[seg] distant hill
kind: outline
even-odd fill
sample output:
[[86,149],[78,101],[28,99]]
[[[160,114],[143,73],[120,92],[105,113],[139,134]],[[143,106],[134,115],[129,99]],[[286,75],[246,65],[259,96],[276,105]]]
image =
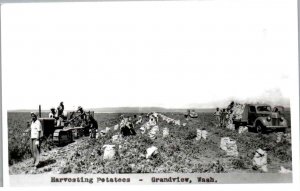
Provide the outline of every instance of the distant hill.
[[[170,113],[168,112],[177,113],[183,113],[187,111],[187,109],[177,108],[173,109],[175,108],[169,109],[171,108],[153,107],[108,107],[104,108],[88,108],[84,110],[89,111],[93,111],[97,113],[144,113],[155,112]],[[201,113],[208,112],[212,112],[216,109],[212,108],[192,108],[190,109],[195,109],[196,112]],[[10,110],[7,112],[38,112],[38,110],[33,110],[24,109],[20,110]],[[45,112],[50,112],[47,110],[42,110],[43,114]]]
[[[187,109],[177,108],[172,108],[152,107],[106,107],[104,108],[88,108],[84,110],[89,111],[93,111],[97,113],[146,113],[153,112],[172,113],[183,113],[187,111]],[[198,113],[210,113],[215,111],[215,108],[191,108],[189,109],[193,109]],[[38,112],[38,110],[27,110],[24,109],[20,110],[10,110],[7,112]],[[42,110],[43,113],[47,113],[50,111],[46,110]],[[286,110],[284,111],[290,111],[290,108],[288,107],[284,109]],[[66,110],[69,111],[71,110]]]
[[[142,113],[157,112],[169,113],[168,112],[182,113],[187,111],[187,109],[175,108],[169,109],[171,108],[153,107],[119,107],[115,108],[111,107],[112,108],[92,108],[87,110],[92,110],[99,113]],[[213,109],[207,108],[209,109],[195,109],[196,112],[211,112],[215,110]]]

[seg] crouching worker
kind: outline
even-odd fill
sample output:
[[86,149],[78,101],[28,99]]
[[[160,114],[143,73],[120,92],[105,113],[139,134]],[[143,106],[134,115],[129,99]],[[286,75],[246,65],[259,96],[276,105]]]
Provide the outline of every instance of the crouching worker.
[[132,135],[136,135],[136,133],[134,129],[134,127],[132,121],[128,118],[126,118],[123,116],[120,117],[121,121],[120,126],[121,135],[126,136]]
[[40,156],[40,144],[41,132],[42,130],[40,121],[37,119],[37,115],[36,114],[31,112],[31,120],[32,118],[31,127],[31,149],[34,161],[33,159],[33,163],[36,168],[39,164]]
[[96,134],[98,130],[98,126],[97,122],[92,115],[88,115],[88,124],[89,126],[90,138],[96,138]]

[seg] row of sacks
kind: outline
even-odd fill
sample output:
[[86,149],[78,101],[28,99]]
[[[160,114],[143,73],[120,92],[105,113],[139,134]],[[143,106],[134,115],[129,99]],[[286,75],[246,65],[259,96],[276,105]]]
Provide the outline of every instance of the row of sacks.
[[[102,148],[104,149],[103,160],[114,160],[116,153],[116,147],[117,146],[113,145],[106,144],[105,146],[104,144]],[[146,155],[144,157],[147,159],[149,159],[154,156],[158,154],[158,148],[154,146],[152,146],[146,149]]]
[[[153,140],[156,139],[160,131],[160,128],[156,125],[151,127],[147,126],[148,127],[143,126],[140,128],[141,134],[148,134],[149,138]],[[169,135],[169,128],[166,127],[162,129],[162,134],[163,138],[168,137]]]
[[[233,119],[241,119],[245,108],[245,104],[235,103],[237,102],[233,102],[226,108],[230,110],[230,111],[227,123],[226,128],[230,130],[235,130],[235,125],[233,123]],[[248,127],[244,126],[239,126],[238,131],[239,135],[240,134],[247,132],[248,132]]]
[[[238,129],[238,133],[240,134],[244,134],[242,133],[248,132],[248,127],[246,126],[239,126]],[[235,125],[231,123],[230,123],[228,124],[227,124],[226,128],[233,131],[235,130]]]
[[231,115],[235,117],[235,119],[241,119],[242,117],[243,111],[244,113],[245,105],[243,104],[237,104],[237,102],[233,108],[233,111]]
[[100,132],[100,136],[102,137],[106,136],[106,135],[108,132],[113,130],[114,131],[118,131],[120,128],[120,126],[121,125],[117,124],[112,127],[105,127],[105,129],[102,129]]
[[[120,116],[121,120],[119,124],[117,124],[112,127],[107,127],[104,129],[100,131],[100,136],[106,136],[106,134],[110,131],[120,131],[122,135],[126,136],[129,135],[134,135],[136,134],[134,130],[134,126],[130,119],[123,116]],[[142,117],[140,116],[139,122],[142,122]]]
[[283,132],[279,132],[275,135],[277,135],[276,142],[279,143],[286,141],[287,142],[290,144],[291,144],[291,134],[289,133],[284,134]]
[[[268,172],[267,163],[267,152],[259,148],[260,149],[257,149],[253,158],[252,161],[253,168],[259,170],[263,172]],[[220,144],[221,149],[226,151],[227,155],[232,156],[238,156],[236,142],[228,137],[225,137],[221,139],[221,146]],[[103,148],[104,149],[103,160],[113,160],[116,154],[116,152],[115,145],[104,145]],[[150,159],[152,157],[158,154],[158,148],[154,146],[152,146],[146,149],[146,155],[144,156],[146,159]],[[279,173],[291,173],[292,171],[281,166]]]
[[[252,162],[253,168],[259,170],[263,172],[268,172],[267,163],[267,152],[260,148],[258,149],[257,149],[252,160]],[[222,138],[221,139],[220,148],[225,151],[228,156],[232,156],[237,157],[239,153],[238,152],[236,141],[228,137],[224,137]],[[290,173],[291,171],[292,170],[286,169],[283,167],[282,166],[279,172],[282,173]]]
[[162,119],[164,121],[168,123],[169,124],[174,124],[180,126],[181,125],[180,120],[176,120],[168,117],[162,114],[159,114],[159,115]]
[[[158,135],[160,130],[158,126],[154,126],[147,129],[145,127],[141,127],[141,133],[144,134],[148,133],[149,137],[149,138],[153,140],[157,138]],[[207,139],[208,133],[205,129],[197,129],[197,135],[196,140],[199,141],[202,139],[205,140]],[[166,127],[162,129],[162,137],[165,138],[169,136],[169,128]]]
[[231,114],[229,115],[229,119],[232,121],[233,118],[237,119],[241,119],[245,108],[245,104],[235,103],[231,103],[228,107],[229,111],[230,109]]
[[[259,148],[259,149],[256,150],[254,157],[252,160],[253,168],[256,169],[263,171],[261,172],[266,172],[268,171],[267,166],[267,152]],[[239,153],[238,152],[236,141],[231,139],[230,137],[224,137],[222,138],[221,139],[220,148],[225,151],[226,151],[227,156],[232,156],[237,157]]]
[[114,131],[118,131],[120,128],[120,124],[117,124],[112,127],[106,127],[99,132],[101,133],[99,133],[101,137],[107,136],[106,135],[108,132],[113,130]]
[[[278,132],[277,134],[276,132],[277,139],[276,137],[276,142],[279,143],[285,141],[291,144],[291,134],[289,133]],[[239,134],[244,134],[242,133],[248,132],[248,127],[246,126],[239,126],[238,131]],[[225,127],[230,130],[235,130],[235,125],[233,124],[229,124]]]

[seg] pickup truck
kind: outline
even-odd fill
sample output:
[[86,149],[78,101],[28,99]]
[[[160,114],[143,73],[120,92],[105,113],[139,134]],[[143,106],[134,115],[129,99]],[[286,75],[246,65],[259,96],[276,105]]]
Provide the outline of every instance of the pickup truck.
[[288,126],[287,121],[284,117],[283,113],[284,109],[282,106],[277,106],[272,109],[270,105],[264,104],[246,104],[242,107],[244,108],[239,112],[239,116],[238,116],[234,114],[235,112],[233,107],[232,114],[233,115],[232,119],[233,125],[234,123],[236,127],[242,126],[246,126],[250,129],[254,129],[257,133],[265,133],[268,129],[279,130],[285,132]]

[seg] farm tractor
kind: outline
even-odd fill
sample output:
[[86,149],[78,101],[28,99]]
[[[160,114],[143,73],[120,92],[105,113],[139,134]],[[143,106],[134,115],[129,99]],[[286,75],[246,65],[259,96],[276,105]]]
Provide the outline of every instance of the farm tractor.
[[[71,143],[75,139],[77,139],[83,136],[88,136],[89,134],[89,130],[86,126],[86,121],[81,119],[82,114],[79,113],[75,111],[71,112],[65,112],[63,116],[63,120],[60,126],[57,126],[56,121],[54,118],[47,118],[41,117],[41,107],[39,107],[39,116],[38,120],[41,122],[42,130],[42,140],[46,140],[51,142],[55,145],[65,145]],[[85,115],[94,117],[94,113],[93,111],[89,111],[84,113],[87,114]],[[28,134],[28,129],[27,132]]]

